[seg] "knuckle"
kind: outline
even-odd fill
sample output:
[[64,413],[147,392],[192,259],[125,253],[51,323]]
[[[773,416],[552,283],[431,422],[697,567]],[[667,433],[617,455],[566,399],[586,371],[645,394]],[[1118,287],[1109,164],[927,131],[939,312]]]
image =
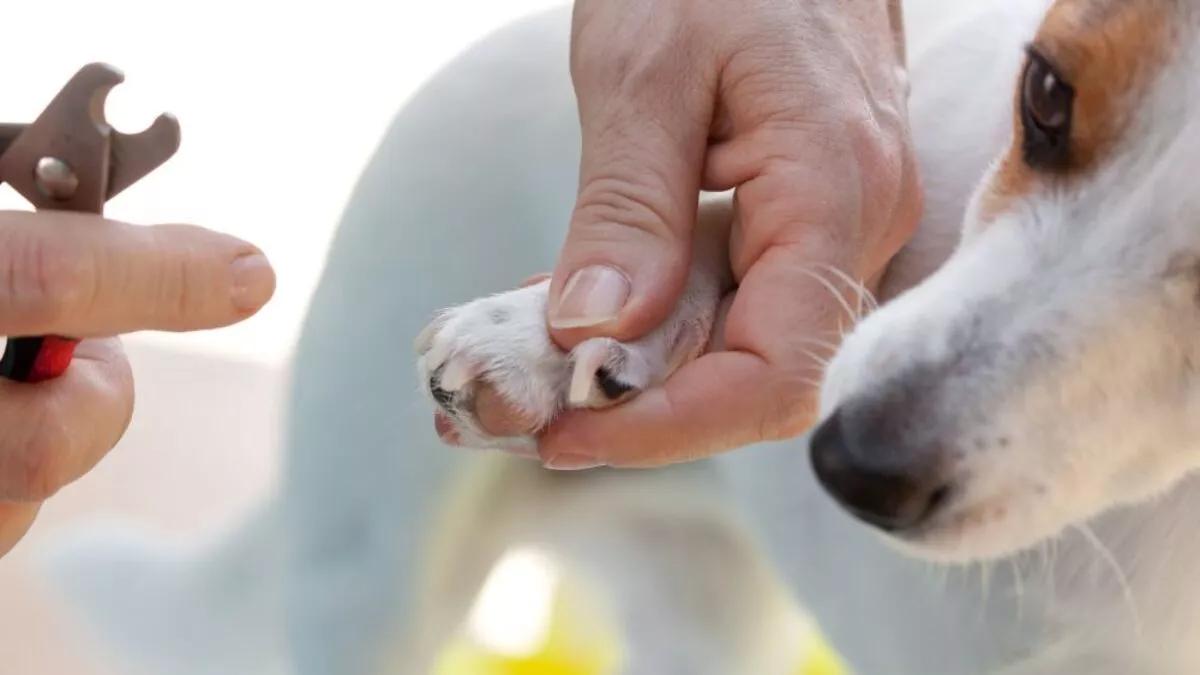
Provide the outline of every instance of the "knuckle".
[[878,115],[852,120],[849,125],[854,160],[860,168],[863,194],[869,197],[863,200],[863,223],[866,248],[874,247],[886,249],[889,258],[915,233],[923,206],[923,201],[912,140],[904,121],[887,115]]
[[[661,101],[664,96],[676,95],[702,83],[713,84],[715,67],[712,41],[707,38],[707,28],[688,17],[689,10],[686,6],[663,9],[655,8],[653,3],[638,3],[627,12],[597,11],[577,11],[571,38],[569,68],[576,92],[585,109],[596,103],[603,109],[609,109],[613,103],[638,105]],[[676,109],[676,114],[687,111]]]
[[11,231],[5,234],[0,245],[0,271],[6,283],[0,284],[0,293],[4,293],[8,305],[21,312],[24,319],[38,323],[49,324],[59,321],[80,308],[95,292],[98,282],[94,260],[89,256],[81,255],[77,248],[57,239],[39,236],[35,232]]
[[624,172],[599,175],[589,179],[580,191],[573,226],[577,229],[597,226],[605,232],[614,224],[635,229],[659,238],[675,239],[675,223],[681,222],[679,216],[667,195],[666,180],[650,171],[641,171],[636,176]]
[[872,174],[892,184],[899,184],[902,179],[907,156],[911,151],[906,131],[900,123],[892,123],[878,115],[855,115],[849,117],[848,126],[855,158],[859,166]]
[[204,295],[199,288],[199,276],[192,261],[184,259],[164,270],[164,288],[169,289],[168,300],[164,305],[172,307],[175,318],[180,320],[195,313],[203,304]]
[[[164,255],[159,257],[156,264],[149,268],[141,282],[151,285],[151,301],[146,310],[155,315],[155,320],[168,326],[181,322],[203,308],[207,296],[203,293],[204,267],[193,255]],[[153,232],[155,250],[173,252],[179,247],[173,236],[188,231],[181,227],[169,229],[161,228]]]
[[633,57],[628,49],[621,49],[623,43],[619,42],[607,51],[603,49],[602,42],[592,31],[585,30],[576,33],[572,40],[569,64],[570,74],[581,95],[586,93],[592,87],[621,81],[630,67],[629,63]]
[[578,22],[571,41],[570,66],[571,77],[586,91],[591,85],[606,90],[613,88],[639,87],[660,79],[668,64],[667,53],[661,40],[647,40],[648,34],[656,28],[652,23],[634,23],[631,17],[596,17]]

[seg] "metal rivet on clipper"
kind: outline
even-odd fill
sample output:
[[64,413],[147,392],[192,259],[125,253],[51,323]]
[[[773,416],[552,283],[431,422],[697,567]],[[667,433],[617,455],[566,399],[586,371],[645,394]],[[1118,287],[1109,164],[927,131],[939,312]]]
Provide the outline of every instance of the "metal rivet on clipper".
[[60,159],[53,157],[42,157],[37,162],[35,168],[35,180],[38,188],[46,196],[56,200],[66,200],[74,196],[79,184],[79,178],[67,163]]

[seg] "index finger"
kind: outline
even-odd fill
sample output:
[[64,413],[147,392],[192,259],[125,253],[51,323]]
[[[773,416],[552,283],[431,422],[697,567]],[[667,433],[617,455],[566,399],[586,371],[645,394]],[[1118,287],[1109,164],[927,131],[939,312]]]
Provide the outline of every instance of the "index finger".
[[227,326],[254,314],[274,294],[275,275],[263,253],[249,243],[215,232],[186,225],[135,226],[85,214],[46,211],[37,213],[0,211],[0,335],[62,334],[77,337],[103,336],[142,330],[192,330]]

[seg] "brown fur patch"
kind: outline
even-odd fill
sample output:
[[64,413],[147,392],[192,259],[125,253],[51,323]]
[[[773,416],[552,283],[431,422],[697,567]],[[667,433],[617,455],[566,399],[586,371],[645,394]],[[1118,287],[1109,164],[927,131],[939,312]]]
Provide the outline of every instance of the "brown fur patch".
[[1014,115],[1014,140],[983,200],[981,216],[986,222],[1007,209],[1013,200],[1028,194],[1045,181],[1068,179],[1088,172],[1099,166],[1121,139],[1139,102],[1175,47],[1176,39],[1173,29],[1179,0],[1058,0],[1049,11],[1034,42],[1034,48],[1048,60],[1066,83],[1076,91],[1068,162],[1060,172],[1038,171],[1025,163],[1022,148],[1024,133],[1021,117],[1021,80],[1017,85]]

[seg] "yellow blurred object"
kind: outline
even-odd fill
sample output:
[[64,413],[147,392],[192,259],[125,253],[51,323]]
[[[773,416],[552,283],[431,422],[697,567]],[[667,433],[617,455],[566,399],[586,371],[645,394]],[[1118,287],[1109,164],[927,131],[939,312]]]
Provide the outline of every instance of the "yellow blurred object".
[[809,636],[809,645],[804,658],[795,675],[849,675],[850,672],[829,644],[818,634],[814,633]]
[[[619,675],[623,659],[618,635],[597,597],[580,579],[567,577],[547,559],[526,552],[517,553],[499,564],[480,594],[479,605],[484,605],[489,594],[503,592],[490,587],[519,587],[524,593],[520,603],[506,602],[506,616],[486,616],[486,608],[460,637],[447,646],[437,661],[432,675]],[[523,625],[525,634],[513,639],[512,628],[514,624]]]
[[[498,561],[478,594],[470,616],[459,635],[440,653],[431,675],[619,675],[625,661],[619,631],[600,595],[586,580],[563,569],[553,557],[530,547],[513,549]],[[850,675],[850,671],[815,626],[805,620],[799,622],[796,643],[801,646],[801,654],[793,675]]]

